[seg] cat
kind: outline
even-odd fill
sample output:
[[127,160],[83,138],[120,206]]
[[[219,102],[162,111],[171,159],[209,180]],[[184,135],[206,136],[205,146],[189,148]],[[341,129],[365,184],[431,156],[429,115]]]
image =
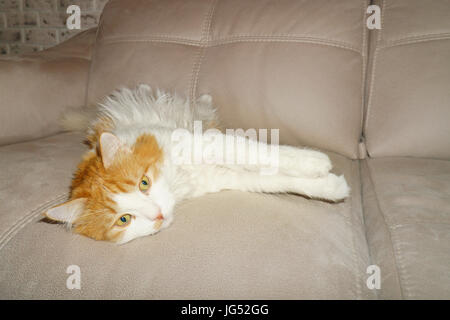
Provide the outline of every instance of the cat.
[[[249,161],[249,156],[245,155],[243,163],[218,162],[214,163],[186,163],[174,161],[174,132],[191,135],[192,141],[199,139],[202,146],[214,146],[215,142],[203,136],[194,136],[195,123],[199,122],[208,129],[218,128],[218,117],[210,95],[202,95],[192,106],[187,100],[141,84],[133,89],[123,88],[112,92],[97,108],[87,112],[68,112],[64,117],[65,126],[75,130],[85,126],[88,120],[87,139],[91,149],[85,153],[74,175],[71,187],[70,200],[54,207],[44,213],[48,219],[65,223],[76,233],[98,240],[105,240],[123,244],[139,237],[150,235],[168,227],[173,220],[174,205],[183,200],[227,189],[252,192],[283,193],[288,192],[336,202],[348,197],[350,190],[344,177],[330,173],[332,165],[328,156],[320,151],[281,145],[275,149],[277,170],[271,174],[262,174],[262,165]],[[257,147],[273,147],[262,142],[240,136],[230,136],[215,129],[216,136],[227,142],[232,139]],[[238,144],[220,145],[225,155],[233,155]]]

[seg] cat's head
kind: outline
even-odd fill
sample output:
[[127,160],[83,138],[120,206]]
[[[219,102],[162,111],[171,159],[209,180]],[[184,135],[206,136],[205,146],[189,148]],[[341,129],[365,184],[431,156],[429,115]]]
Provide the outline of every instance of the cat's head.
[[121,244],[142,236],[151,235],[168,226],[173,218],[174,197],[161,169],[163,162],[163,152],[154,137],[146,134],[139,137],[133,146],[129,147],[124,144],[113,133],[103,132],[99,139],[98,148],[87,153],[79,166],[72,183],[71,200],[48,210],[45,214],[49,219],[66,223],[77,233],[99,240],[107,240]]

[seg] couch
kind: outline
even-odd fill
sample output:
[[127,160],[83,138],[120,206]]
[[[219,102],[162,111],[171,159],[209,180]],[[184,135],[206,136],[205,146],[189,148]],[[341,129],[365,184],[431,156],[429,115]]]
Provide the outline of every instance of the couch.
[[[40,52],[0,60],[0,299],[450,299],[450,0],[396,0],[374,1],[352,0],[158,0],[152,1],[110,0],[103,11],[98,28],[88,30],[57,46]],[[67,199],[73,171],[86,147],[81,133],[63,131],[57,121],[66,108],[93,105],[118,86],[132,87],[142,83],[181,94],[192,101],[201,94],[210,93],[219,109],[223,128],[279,128],[281,144],[311,147],[328,153],[334,165],[333,173],[344,174],[352,189],[350,198],[335,204],[288,194],[263,194],[226,191],[183,202],[177,207],[173,226],[154,236],[141,238],[122,246],[78,236],[62,227],[42,220],[44,210]],[[375,11],[366,12],[370,4],[380,6],[381,29],[368,29],[366,21]],[[79,266],[80,289],[66,286],[73,266]]]

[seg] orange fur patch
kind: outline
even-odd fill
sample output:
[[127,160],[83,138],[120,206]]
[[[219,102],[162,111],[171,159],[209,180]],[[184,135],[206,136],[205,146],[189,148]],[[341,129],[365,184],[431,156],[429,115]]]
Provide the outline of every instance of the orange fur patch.
[[[131,148],[131,152],[119,150],[115,157],[114,161],[108,169],[104,168],[99,151],[95,152],[90,151],[84,156],[82,161],[79,165],[72,182],[71,193],[71,199],[86,198],[86,204],[84,212],[73,222],[74,232],[99,240],[108,240],[115,241],[123,231],[113,227],[118,217],[115,209],[116,205],[111,196],[117,193],[131,192],[138,188],[143,175],[151,170],[153,179],[157,178],[159,172],[158,165],[163,161],[163,153],[156,140],[152,135],[144,134],[139,137]],[[98,136],[94,140],[98,145]]]

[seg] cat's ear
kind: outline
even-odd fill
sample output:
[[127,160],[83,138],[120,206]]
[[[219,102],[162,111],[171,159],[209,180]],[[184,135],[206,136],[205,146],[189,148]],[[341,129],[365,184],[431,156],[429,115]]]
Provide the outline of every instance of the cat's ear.
[[60,222],[68,223],[72,223],[83,211],[85,207],[86,199],[84,198],[79,198],[72,200],[56,206],[50,209],[44,213],[46,217],[52,220]]
[[103,164],[106,169],[112,164],[117,153],[123,146],[122,142],[113,134],[108,132],[103,132],[100,137],[100,150]]

